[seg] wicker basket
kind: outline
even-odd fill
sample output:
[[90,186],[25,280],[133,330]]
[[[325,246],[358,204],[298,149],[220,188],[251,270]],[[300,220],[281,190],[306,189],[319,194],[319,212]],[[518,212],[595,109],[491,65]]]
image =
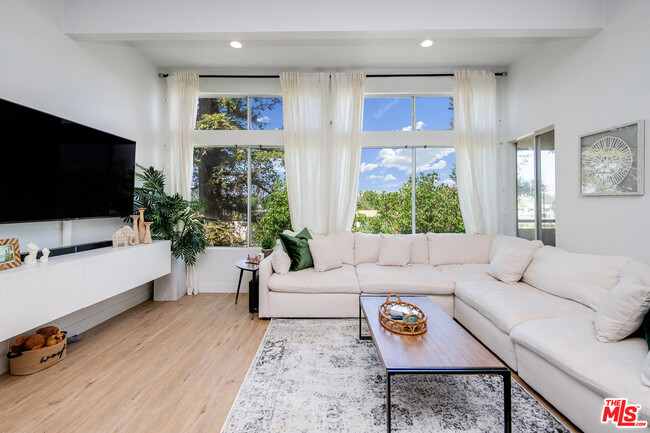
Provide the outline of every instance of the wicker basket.
[[[392,332],[402,335],[419,335],[425,333],[427,330],[427,318],[425,313],[418,307],[410,303],[402,302],[400,297],[396,294],[390,294],[387,298],[385,303],[381,304],[379,308],[379,320],[382,326]],[[401,320],[398,320],[390,318],[390,310],[396,305],[405,306],[415,311],[415,314],[408,315]],[[406,322],[410,317],[414,317],[418,320],[414,322]],[[393,297],[397,298],[397,301],[391,301],[392,296]]]
[[62,341],[52,346],[42,348],[37,350],[27,351],[17,354],[10,352],[6,355],[9,359],[10,374],[15,375],[28,375],[42,370],[56,364],[66,357],[67,353],[67,334]]

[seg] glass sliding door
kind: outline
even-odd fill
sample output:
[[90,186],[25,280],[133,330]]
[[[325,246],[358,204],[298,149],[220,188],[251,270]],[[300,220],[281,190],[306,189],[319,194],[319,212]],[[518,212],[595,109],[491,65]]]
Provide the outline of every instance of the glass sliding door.
[[554,132],[553,130],[516,142],[516,166],[517,236],[529,240],[542,240],[545,245],[555,245],[555,157]]
[[535,157],[534,138],[532,138],[516,143],[516,162],[517,166],[516,177],[517,211],[517,236],[526,239],[532,240],[536,239],[536,190],[535,186],[536,170]]

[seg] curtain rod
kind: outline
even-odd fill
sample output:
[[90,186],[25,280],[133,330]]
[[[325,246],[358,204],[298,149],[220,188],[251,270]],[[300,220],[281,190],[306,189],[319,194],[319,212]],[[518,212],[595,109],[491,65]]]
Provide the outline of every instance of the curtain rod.
[[[369,78],[402,77],[453,77],[454,73],[433,73],[431,74],[367,74],[366,77]],[[199,75],[199,78],[272,78],[279,78],[279,75]],[[507,77],[507,72],[496,72],[494,76]],[[157,75],[161,78],[165,78],[170,74],[160,73]]]

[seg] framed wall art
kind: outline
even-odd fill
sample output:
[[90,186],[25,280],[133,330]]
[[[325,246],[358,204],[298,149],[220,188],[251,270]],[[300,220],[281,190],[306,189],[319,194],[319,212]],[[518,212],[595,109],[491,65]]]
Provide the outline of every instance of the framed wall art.
[[19,242],[17,238],[11,238],[7,239],[0,239],[0,271],[21,266],[21,259],[19,246]]
[[581,195],[586,196],[625,195],[644,195],[644,121],[638,121],[580,136],[580,175]]

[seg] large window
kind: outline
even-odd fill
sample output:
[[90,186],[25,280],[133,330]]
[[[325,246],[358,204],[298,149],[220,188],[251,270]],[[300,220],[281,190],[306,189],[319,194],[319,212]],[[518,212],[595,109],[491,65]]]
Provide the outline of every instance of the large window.
[[531,240],[538,239],[547,245],[555,245],[555,158],[554,131],[548,131],[516,142],[516,168],[517,218],[517,236]]
[[[460,213],[456,183],[455,166],[455,154],[453,148],[428,148],[363,148],[362,155],[357,210],[353,230],[369,233],[391,233],[464,232],[464,227]],[[412,176],[414,167],[416,175],[414,180]]]
[[[277,238],[277,234],[290,226],[284,164],[284,153],[282,147],[257,145],[238,146],[235,142],[231,145],[195,146],[192,197],[202,201],[204,214],[207,220],[206,232],[209,246],[259,246],[265,237]],[[275,130],[283,128],[282,109],[282,99],[277,97],[221,97],[199,98],[196,130],[241,130],[244,134],[248,130]]]

